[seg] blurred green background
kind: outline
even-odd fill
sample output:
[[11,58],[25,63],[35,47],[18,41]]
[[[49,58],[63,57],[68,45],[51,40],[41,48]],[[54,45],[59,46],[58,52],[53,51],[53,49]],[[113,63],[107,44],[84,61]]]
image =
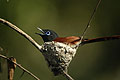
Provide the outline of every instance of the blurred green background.
[[[51,29],[55,31],[61,36],[70,36],[72,35],[77,36],[81,36],[82,33],[85,28],[85,27],[98,0],[0,0],[0,18],[3,18],[11,22],[16,25],[21,29],[23,30],[36,40],[39,44],[43,44],[42,38],[37,35],[35,35],[35,32],[40,32],[35,27],[39,27],[43,29]],[[89,44],[83,46],[79,48],[76,55],[71,63],[69,67],[69,74],[76,80],[120,80],[120,51],[119,53],[120,45],[120,40],[116,40],[112,41],[102,42],[97,43]],[[34,46],[23,37],[8,27],[0,23],[0,45],[3,49],[9,51],[6,53],[4,53],[8,56],[14,56],[17,60],[18,63],[22,64],[25,68],[29,70],[35,74],[42,80],[66,80],[65,78],[61,76],[55,77],[53,75],[48,68],[43,56],[42,55]],[[116,35],[120,35],[120,0],[102,0],[102,1],[94,18],[92,21],[91,26],[87,32],[88,33],[84,36],[87,38],[92,38],[106,36]],[[18,67],[15,72],[14,80],[34,80],[31,76],[26,73],[25,73],[21,79],[19,79],[22,72]],[[6,76],[5,75],[0,77],[0,80],[5,80]]]

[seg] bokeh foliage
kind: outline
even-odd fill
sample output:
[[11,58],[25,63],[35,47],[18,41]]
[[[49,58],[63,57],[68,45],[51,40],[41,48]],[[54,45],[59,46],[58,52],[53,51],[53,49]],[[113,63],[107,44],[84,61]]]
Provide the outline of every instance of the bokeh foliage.
[[[38,43],[43,44],[42,40],[39,36],[34,34],[34,33],[39,31],[35,28],[38,27],[43,28],[41,29],[47,28],[51,29],[55,31],[61,36],[69,36],[73,35],[76,36],[80,36],[82,33],[98,0],[7,0],[0,0],[0,17],[5,19],[13,23],[30,35],[35,39]],[[120,46],[120,40],[116,40],[114,41],[102,42],[98,43],[90,44],[83,46],[79,48],[75,57],[70,65],[69,70],[70,75],[76,80],[119,80],[120,78],[120,54],[119,50]],[[0,24],[0,46],[4,48],[4,49],[8,51],[7,55],[10,56],[14,56],[17,60],[17,62],[21,64],[26,68],[38,76],[42,80],[64,80],[65,78],[61,76],[55,78],[48,68],[44,59],[44,58],[40,52],[23,37],[3,24]],[[85,36],[87,38],[92,38],[106,36],[116,35],[120,35],[120,26],[119,22],[120,16],[120,1],[118,0],[112,1],[114,0],[102,0],[97,12],[87,33]],[[15,80],[18,80],[21,74],[22,74],[22,70],[21,70],[17,68],[14,76]],[[25,73],[21,80],[34,80],[32,77]]]

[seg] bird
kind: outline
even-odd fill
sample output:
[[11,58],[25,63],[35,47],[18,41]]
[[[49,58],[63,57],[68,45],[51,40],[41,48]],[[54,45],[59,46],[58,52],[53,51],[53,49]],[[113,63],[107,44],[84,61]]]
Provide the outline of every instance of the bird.
[[[90,18],[86,27],[85,28],[81,37],[74,36],[64,37],[59,37],[57,33],[55,31],[48,29],[42,29],[38,27],[37,29],[42,32],[40,33],[36,33],[36,34],[41,36],[44,42],[40,51],[42,52],[44,56],[46,61],[47,61],[48,65],[48,66],[56,77],[57,76],[59,75],[68,73],[68,70],[67,69],[70,63],[75,55],[78,48],[78,47],[82,45],[82,43],[81,45],[82,41],[87,30],[90,26],[90,24],[98,7],[101,1],[102,0],[99,0]],[[89,43],[91,41],[92,42],[94,40],[90,40],[90,41],[85,41],[87,42],[84,41],[84,44],[87,43]],[[73,80],[72,78],[71,80]],[[87,39],[84,39],[85,40]]]
[[52,72],[53,72],[55,76],[62,74],[64,72],[68,73],[66,72],[68,71],[67,69],[72,59],[75,55],[78,48],[81,42],[81,37],[74,36],[64,37],[59,37],[57,33],[55,31],[48,29],[42,29],[38,27],[37,29],[42,33],[36,33],[36,34],[41,36],[44,42],[43,47],[42,45],[43,49],[43,50],[40,51],[42,52],[44,56],[46,61],[47,61],[48,65],[48,68],[49,66]]
[[[63,37],[59,37],[57,33],[55,31],[48,29],[42,29],[38,27],[37,29],[42,33],[36,33],[36,34],[41,36],[44,42],[44,44],[42,46],[41,50],[40,50],[45,58],[46,62],[47,60],[48,66],[56,77],[57,76],[59,75],[68,73],[68,69],[69,65],[76,53],[79,46],[81,46],[85,44],[91,43],[104,41],[111,40],[120,39],[120,35],[115,35],[107,37],[102,37],[90,39],[84,39],[84,36],[87,31],[87,30],[90,26],[90,24],[101,1],[102,0],[99,0],[91,16],[90,17],[90,18],[85,28],[81,37],[79,36],[75,36]],[[72,79],[71,79],[69,80],[74,80]]]
[[47,61],[48,65],[48,66],[51,70],[55,76],[57,76],[62,74],[65,73],[63,72],[68,73],[68,68],[70,63],[75,55],[77,50],[79,46],[81,46],[85,44],[97,42],[112,40],[120,39],[120,35],[115,35],[107,37],[101,37],[90,39],[85,39],[81,37],[75,36],[63,37],[59,37],[57,33],[55,31],[48,29],[42,29],[38,27],[37,29],[42,33],[36,33],[36,34],[41,36],[44,42],[44,44],[42,46],[41,52],[42,52],[44,56],[46,61]]

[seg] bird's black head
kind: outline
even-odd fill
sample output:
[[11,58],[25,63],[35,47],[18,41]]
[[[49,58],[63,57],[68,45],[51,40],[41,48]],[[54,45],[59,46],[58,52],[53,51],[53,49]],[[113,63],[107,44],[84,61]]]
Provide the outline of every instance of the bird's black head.
[[46,29],[44,29],[36,28],[42,32],[43,33],[35,33],[41,36],[44,41],[44,42],[48,42],[52,41],[58,37],[57,33],[52,30]]

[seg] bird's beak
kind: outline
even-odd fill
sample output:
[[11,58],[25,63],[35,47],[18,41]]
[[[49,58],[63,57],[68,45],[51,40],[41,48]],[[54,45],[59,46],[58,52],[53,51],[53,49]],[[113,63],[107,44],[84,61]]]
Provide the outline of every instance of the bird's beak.
[[41,28],[37,27],[37,29],[41,32],[43,33],[36,33],[34,34],[40,35],[40,36],[45,34],[45,33]]

